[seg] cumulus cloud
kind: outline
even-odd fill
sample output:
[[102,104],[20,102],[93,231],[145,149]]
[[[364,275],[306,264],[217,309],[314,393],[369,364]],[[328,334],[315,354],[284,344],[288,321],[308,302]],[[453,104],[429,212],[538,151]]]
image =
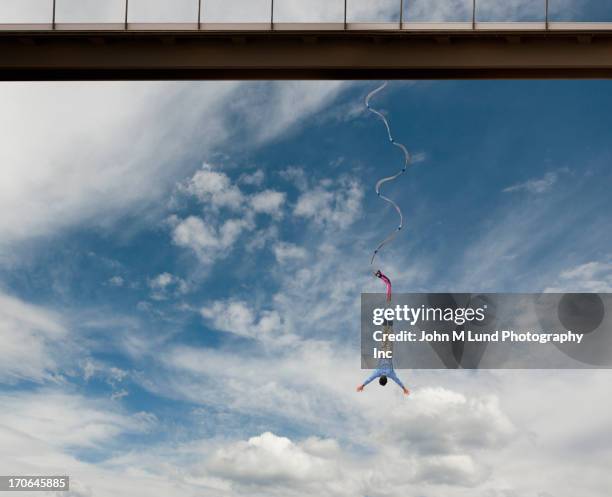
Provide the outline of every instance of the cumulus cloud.
[[297,166],[290,166],[283,170],[279,172],[279,176],[286,181],[290,182],[297,188],[302,191],[308,187],[309,182],[306,174],[302,168]]
[[167,272],[164,272],[148,280],[148,285],[152,292],[151,297],[155,300],[163,300],[171,296],[175,296],[185,294],[189,289],[186,281],[174,275]]
[[189,247],[198,252],[217,247],[219,243],[215,230],[204,223],[202,219],[196,216],[189,216],[189,217],[177,223],[173,230],[173,240],[176,245],[184,247]]
[[[170,218],[173,241],[176,245],[193,250],[202,263],[209,264],[220,258],[224,258],[242,235],[247,232],[253,232],[254,236],[245,245],[248,251],[263,248],[268,240],[277,236],[277,230],[273,224],[258,230],[257,214],[265,214],[275,221],[280,220],[283,214],[282,210],[286,200],[286,193],[270,189],[266,189],[246,195],[231,179],[228,175],[215,169],[210,164],[206,164],[185,183],[179,186],[179,190],[195,196],[204,207],[203,217],[190,216],[182,220],[175,215]],[[237,216],[229,219],[218,212],[224,207]],[[250,178],[248,182],[259,182],[258,178]]]
[[304,191],[298,199],[294,209],[294,215],[310,220],[320,226],[332,228],[345,228],[351,225],[359,216],[361,212],[363,196],[363,188],[356,180],[344,178],[337,182],[323,181],[314,188]]
[[[262,357],[251,350],[248,354],[226,351],[220,356],[213,351],[185,347],[172,351],[167,360],[173,374],[194,379],[193,387],[181,381],[170,383],[173,394],[207,405],[214,399],[222,405],[231,405],[234,411],[241,413],[241,425],[254,413],[268,416],[267,426],[275,426],[278,415],[299,427],[317,426],[317,433],[331,432],[345,440],[342,444],[331,440],[308,448],[305,441],[293,444],[318,457],[331,457],[339,462],[338,470],[349,476],[355,487],[332,490],[322,479],[311,478],[320,495],[355,495],[355,491],[368,495],[414,495],[405,491],[411,485],[434,485],[448,490],[481,485],[491,476],[493,470],[487,459],[487,454],[508,450],[517,435],[517,428],[502,408],[499,397],[483,389],[468,393],[449,387],[419,387],[408,400],[392,389],[373,388],[361,397],[354,392],[354,384],[359,381],[347,353],[341,348],[334,349],[320,343],[303,343],[288,354]],[[295,495],[304,495],[314,490],[304,488],[295,481],[283,484],[280,477],[277,481],[267,483],[266,492],[295,491]],[[346,443],[367,446],[360,468],[341,448]],[[230,444],[225,461],[236,453],[252,451],[248,441]],[[215,474],[241,484],[250,475],[237,473]],[[253,322],[252,314],[242,310],[242,321]],[[411,383],[420,381],[412,374]],[[221,364],[232,364],[232,368],[224,368]],[[434,491],[432,495],[448,495]],[[283,410],[273,409],[282,404]],[[286,440],[283,446],[292,447]]]
[[302,260],[306,258],[308,253],[304,248],[294,244],[286,242],[280,242],[275,245],[273,250],[276,259],[279,264],[284,264],[291,261]]
[[265,178],[265,174],[262,169],[258,169],[252,173],[245,173],[241,174],[238,181],[244,185],[259,186],[262,184]]
[[[297,438],[278,435],[278,431],[255,431],[260,435],[197,440],[129,452],[93,467],[75,470],[82,487],[119,496],[145,495],[153,489],[169,486],[164,495],[291,496],[351,497],[355,495],[390,497],[429,495],[433,497],[459,497],[468,492],[481,497],[505,494],[489,492],[492,487],[511,495],[534,495],[545,490],[561,497],[570,497],[585,484],[574,479],[567,490],[539,472],[528,471],[529,467],[550,467],[560,475],[579,470],[573,467],[586,455],[580,451],[568,461],[565,444],[588,443],[593,430],[585,425],[583,416],[567,408],[562,391],[573,388],[586,409],[593,395],[607,391],[608,375],[559,378],[558,373],[540,378],[540,386],[550,393],[551,404],[534,401],[533,375],[497,375],[495,391],[512,401],[513,416],[528,431],[517,437],[517,427],[503,428],[508,415],[487,388],[489,376],[473,378],[474,391],[462,380],[464,391],[441,387],[420,389],[413,399],[397,399],[387,391],[371,392],[364,398],[342,384],[334,397],[326,393],[324,378],[329,379],[330,363],[319,361],[320,374],[310,367],[318,363],[294,357],[277,360],[268,373],[263,363],[247,357],[237,358],[212,352],[194,357],[182,353],[175,362],[191,372],[209,371],[222,386],[216,395],[200,376],[190,390],[200,390],[213,406],[218,402],[244,412],[266,413],[261,407],[268,404],[272,411],[295,402],[298,408],[288,415],[300,418],[304,410],[300,401],[314,396],[304,389],[303,378],[310,378],[322,398],[322,404],[343,406],[336,432],[344,441],[328,437]],[[9,413],[13,434],[26,427],[56,447],[89,447],[90,442],[103,445],[125,433],[141,433],[154,427],[157,421],[146,414],[130,416],[101,402],[50,397],[49,404],[84,413],[83,423],[92,427],[86,433],[73,414],[50,431],[31,420],[32,407]],[[603,497],[610,479],[595,461],[589,468],[591,495]],[[605,404],[599,414],[589,419],[602,434],[609,423]],[[340,384],[355,371],[343,360],[334,359]],[[29,443],[18,445],[20,461],[39,461]],[[380,444],[375,438],[397,419],[403,419],[401,426],[393,425],[399,439],[389,430],[389,441]],[[319,408],[313,419],[319,421],[317,431],[325,429],[331,412]],[[40,413],[46,421],[65,418],[64,410],[53,408]],[[293,381],[294,397],[274,397],[274,391],[282,390],[287,381]],[[65,445],[58,443],[66,429],[74,430],[76,438]],[[113,486],[102,476],[113,473],[121,476],[121,488]],[[0,438],[4,441],[13,440],[3,430],[6,413],[0,414]],[[427,437],[437,439],[433,450],[421,444]],[[276,381],[268,391],[259,387],[275,377]],[[421,436],[417,432],[429,423],[434,427]],[[41,469],[52,467],[53,459],[44,452],[47,463]],[[12,445],[4,451],[14,458],[17,449]],[[236,398],[223,396],[227,389],[235,390]],[[456,371],[445,380],[457,384]],[[525,443],[514,446],[510,440],[517,438]],[[20,426],[13,419],[25,417],[26,421]],[[64,462],[64,467],[75,468],[75,462]],[[414,423],[411,436],[403,431]],[[16,399],[0,398],[13,406]],[[473,433],[477,424],[484,435]],[[229,419],[223,421],[226,436]],[[236,386],[242,375],[243,386]],[[580,384],[588,390],[580,393]]]
[[244,301],[215,301],[201,308],[199,312],[214,329],[244,337],[265,340],[276,338],[280,338],[286,334],[279,314],[275,311],[271,311],[265,310],[257,312]]
[[173,241],[177,246],[191,249],[203,263],[211,263],[217,259],[227,256],[228,252],[244,231],[248,231],[253,229],[254,225],[252,220],[247,218],[230,219],[224,222],[218,227],[208,224],[201,218],[195,216],[190,216],[185,219],[179,221],[173,229],[172,236]]
[[456,455],[432,456],[418,458],[415,462],[416,464],[414,480],[421,483],[437,484],[438,485],[444,484],[454,486],[463,486],[472,487],[481,482],[486,477],[488,472],[482,467],[477,464],[472,457],[466,454]]
[[327,459],[310,453],[306,450],[308,446],[304,447],[296,444],[286,437],[280,437],[268,431],[245,442],[238,442],[221,448],[216,451],[208,462],[208,468],[213,474],[239,482],[247,486],[252,485],[265,485],[269,487],[279,483],[286,485],[292,482],[306,482],[330,480],[336,477],[338,473],[333,459]]
[[277,217],[281,217],[282,213],[281,209],[285,201],[286,195],[285,193],[272,190],[264,190],[253,195],[250,200],[252,208],[255,212],[268,214]]
[[211,165],[205,163],[200,170],[196,172],[183,188],[186,192],[197,197],[199,201],[207,206],[218,208],[225,207],[237,210],[241,207],[243,201],[243,197],[242,193],[238,187],[233,185],[229,177],[224,173],[213,169]]
[[166,272],[160,274],[154,278],[149,281],[149,286],[154,289],[164,289],[174,282],[175,277],[171,274]]
[[422,388],[413,395],[414,402],[411,408],[392,413],[389,417],[385,433],[387,438],[406,445],[406,450],[422,455],[456,454],[466,450],[493,449],[502,447],[510,441],[515,432],[513,424],[502,411],[498,399],[494,396],[467,397],[463,394],[439,387]]

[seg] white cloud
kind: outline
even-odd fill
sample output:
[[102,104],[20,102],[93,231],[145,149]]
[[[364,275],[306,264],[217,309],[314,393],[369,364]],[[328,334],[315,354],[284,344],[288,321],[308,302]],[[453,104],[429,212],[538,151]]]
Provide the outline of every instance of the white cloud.
[[282,338],[287,338],[280,316],[276,311],[261,311],[257,312],[253,309],[244,301],[215,301],[201,308],[200,313],[216,330],[227,332],[240,336],[262,340],[279,340]]
[[[303,356],[277,357],[272,368],[250,356],[220,354],[216,351],[197,355],[181,354],[172,360],[191,374],[207,372],[219,389],[211,392],[211,382],[198,375],[192,385],[181,380],[181,386],[214,405],[231,406],[231,411],[264,415],[263,405],[271,409],[265,424],[272,424],[273,412],[287,412],[288,419],[303,420],[305,401],[313,411],[313,432],[325,432],[332,426],[338,437],[290,438],[268,430],[255,431],[260,435],[235,438],[228,435],[228,411],[224,411],[224,437],[150,446],[145,450],[126,450],[115,458],[90,465],[70,459],[64,452],[71,447],[93,448],[107,445],[123,434],[141,433],[155,427],[158,421],[147,414],[126,415],[115,404],[47,391],[17,397],[0,395],[0,401],[11,408],[0,414],[0,464],[14,470],[36,467],[35,475],[59,466],[70,473],[84,492],[93,488],[93,495],[144,496],[161,487],[169,497],[207,495],[240,496],[351,497],[358,494],[379,497],[460,497],[468,494],[483,497],[517,495],[532,496],[545,491],[557,497],[570,497],[581,491],[595,497],[604,497],[611,482],[608,470],[601,462],[609,457],[609,403],[605,401],[610,376],[606,372],[538,373],[538,389],[534,391],[534,373],[506,373],[414,372],[410,381],[446,383],[446,387],[418,388],[412,400],[393,395],[382,387],[359,396],[350,386],[356,369],[343,355],[327,357],[315,349],[307,362]],[[605,399],[596,413],[590,408],[592,398]],[[567,406],[567,393],[576,395],[576,405]],[[330,370],[339,385],[330,392]],[[541,402],[540,388],[548,392],[547,402]],[[577,475],[588,472],[588,484]],[[228,390],[235,391],[235,397],[224,395]],[[561,475],[572,476],[569,484]],[[320,406],[312,405],[320,395]],[[206,409],[207,417],[215,410]]]
[[124,285],[124,281],[123,277],[117,275],[112,277],[108,280],[109,285],[117,287],[121,287]]
[[612,263],[605,261],[591,261],[562,271],[559,276],[556,282],[545,289],[546,292],[588,292],[607,293],[612,292]]
[[225,207],[236,210],[241,208],[243,201],[243,195],[239,188],[232,184],[230,178],[224,173],[216,170],[209,164],[204,164],[200,170],[196,172],[183,188],[187,192],[197,197],[199,201],[208,206],[215,208]]
[[158,275],[153,278],[149,279],[148,283],[149,287],[152,291],[151,297],[155,300],[163,300],[171,296],[176,296],[184,294],[190,289],[186,281],[178,277],[167,272],[165,272]]
[[114,385],[115,383],[123,381],[123,379],[127,376],[127,372],[126,371],[116,367],[110,367],[108,371],[109,375],[109,380],[108,378],[109,383],[110,383]]
[[503,193],[508,193],[520,191],[524,191],[535,194],[544,193],[550,191],[558,179],[558,174],[554,172],[548,172],[541,178],[536,178],[528,180],[525,182],[516,184],[503,189]]
[[426,161],[428,157],[426,152],[417,152],[411,155],[411,163],[414,164],[420,163]]
[[351,225],[359,216],[361,212],[363,196],[363,189],[357,181],[344,178],[335,183],[328,181],[323,181],[316,187],[303,192],[298,199],[294,211],[294,215],[312,220],[318,225],[332,228],[345,228]]
[[414,480],[421,483],[435,484],[439,485],[443,484],[450,485],[454,487],[461,486],[473,487],[477,484],[482,482],[487,475],[486,471],[476,463],[472,457],[466,454],[460,455],[451,455],[420,457],[415,461],[416,465]]
[[[522,435],[501,407],[500,396],[492,394],[487,376],[470,380],[474,389],[463,384],[463,392],[448,388],[418,388],[411,399],[402,398],[400,391],[378,388],[361,395],[354,392],[355,369],[342,351],[322,352],[326,349],[315,346],[307,353],[293,349],[291,354],[274,357],[272,369],[268,367],[270,359],[259,358],[252,352],[245,354],[184,348],[171,353],[171,363],[188,373],[194,384],[172,383],[174,393],[189,393],[189,399],[232,407],[232,412],[239,413],[242,426],[251,413],[267,417],[266,426],[274,425],[279,414],[298,427],[306,420],[312,420],[309,431],[317,433],[333,432],[345,442],[332,439],[296,442],[272,434],[240,442],[228,442],[216,451],[208,470],[237,486],[234,490],[238,496],[244,485],[261,487],[262,494],[344,496],[354,495],[417,496],[424,485],[436,497],[461,495],[461,487],[474,487],[474,495],[487,495],[482,486],[490,481],[503,481],[506,471],[501,459],[514,457],[513,442]],[[331,485],[323,466],[316,472],[307,472],[313,466],[293,456],[293,451],[332,461],[336,480],[351,481],[352,487]],[[430,373],[412,373],[410,382],[419,384],[436,375]],[[367,446],[363,454],[355,453],[357,444]],[[447,375],[445,382],[456,384],[458,378]],[[274,457],[287,458],[287,465],[279,464]],[[241,462],[230,468],[229,459]],[[488,458],[498,454],[496,465]],[[260,469],[261,478],[252,475]],[[350,451],[341,448],[350,443]],[[231,424],[226,416],[225,423],[228,428]],[[282,411],[274,408],[283,405]]]
[[83,378],[87,381],[93,377],[96,372],[97,368],[95,363],[91,360],[87,359],[82,366],[83,372]]
[[509,443],[515,433],[515,428],[506,415],[502,412],[498,398],[494,396],[467,397],[463,394],[439,387],[435,388],[428,387],[420,389],[412,395],[414,402],[410,409],[397,411],[390,414],[384,428],[385,438],[400,445],[409,443],[409,450],[423,456],[460,453],[467,450],[496,449],[503,447]]
[[252,220],[246,218],[240,219],[230,219],[224,222],[218,227],[212,226],[208,224],[202,219],[196,216],[190,216],[183,220],[180,220],[173,229],[172,235],[173,241],[177,246],[191,249],[197,255],[201,262],[207,264],[211,263],[217,259],[227,256],[229,251],[244,231],[249,231],[253,229],[254,225]]
[[83,371],[84,380],[88,380],[94,376],[98,376],[102,378],[111,385],[115,385],[117,383],[122,381],[128,374],[126,371],[116,367],[107,365],[103,362],[97,361],[91,358],[87,358],[82,362],[81,367]]
[[244,173],[240,176],[238,181],[243,184],[248,185],[257,186],[261,186],[265,178],[265,174],[262,169],[258,169],[252,173]]
[[288,262],[298,260],[302,260],[306,258],[308,253],[304,248],[291,243],[285,242],[280,242],[275,245],[273,249],[274,253],[276,259],[279,264],[284,264]]
[[[169,496],[190,495],[167,475],[160,476],[160,471],[152,473],[142,466],[131,465],[127,467],[100,460],[88,463],[74,456],[75,449],[86,449],[88,453],[106,456],[108,447],[117,447],[117,441],[124,435],[142,435],[150,432],[159,422],[151,413],[141,412],[130,414],[123,411],[116,402],[106,399],[92,399],[55,388],[32,391],[0,393],[0,402],[3,408],[0,414],[0,466],[10,474],[69,474],[71,491],[60,493],[73,497],[90,497],[102,495],[111,495],[123,497],[144,497],[162,489],[163,494]],[[121,452],[127,455],[131,450],[125,448]],[[142,452],[138,459],[143,460],[145,456]]]
[[250,198],[251,206],[255,212],[268,214],[278,218],[282,216],[282,212],[281,209],[285,201],[286,195],[285,193],[272,190],[265,190],[255,194]]
[[129,395],[129,393],[127,390],[123,389],[120,389],[122,390],[114,391],[111,395],[111,400],[119,400]]
[[247,251],[254,251],[262,249],[278,239],[279,231],[277,224],[270,224],[265,228],[255,231],[248,242],[246,242],[245,247]]
[[60,352],[68,336],[68,331],[61,317],[54,312],[38,306],[31,305],[0,291],[0,334],[1,340],[0,381],[10,382],[22,379],[41,381],[50,379],[59,369]]
[[[159,199],[168,192],[179,178],[193,169],[192,156],[203,157],[237,134],[244,133],[251,143],[261,144],[291,130],[293,126],[331,100],[344,85],[333,82],[247,83],[224,82],[190,83],[6,83],[0,95],[0,131],[5,143],[0,152],[0,254],[5,258],[18,258],[19,252],[11,249],[14,244],[55,234],[67,228],[87,223],[93,227],[106,227],[127,212],[138,212],[144,221],[159,216]],[[230,186],[220,194],[208,191],[203,177],[212,178],[206,165],[189,189],[214,205],[232,206],[241,195]],[[48,126],[54,119],[61,119],[63,126]],[[215,180],[223,186],[224,176],[217,176]]]
[[[99,226],[126,209],[139,209],[152,198],[157,198],[165,189],[173,175],[185,168],[176,161],[188,139],[180,136],[173,146],[168,146],[165,137],[180,119],[198,135],[197,121],[206,110],[198,105],[189,109],[184,106],[199,92],[202,99],[220,98],[231,93],[233,85],[210,87],[204,92],[195,88],[191,95],[182,93],[179,86],[171,84],[58,84],[46,83],[45,85],[27,84],[6,85],[1,96],[3,112],[0,118],[0,129],[10,145],[2,148],[0,158],[3,164],[0,175],[0,231],[4,243],[22,240],[53,233],[60,229],[87,221]],[[225,132],[220,124],[210,126],[203,143],[207,146],[224,138]],[[62,117],[62,128],[50,126],[48,116]],[[157,119],[158,113],[165,108],[165,119]],[[27,146],[33,142],[39,143],[37,147]]]
[[301,191],[307,190],[308,184],[308,179],[305,172],[301,167],[294,166],[290,166],[283,170],[279,172],[280,177],[289,182],[293,184]]
[[566,270],[561,273],[560,277],[567,280],[572,280],[576,279],[583,280],[587,279],[588,280],[592,279],[602,273],[607,273],[612,271],[612,263],[593,262],[589,262],[570,269]]
[[[265,342],[269,351],[265,353],[251,349],[243,355],[236,350],[228,349],[217,351],[199,348],[179,347],[172,349],[163,361],[170,374],[156,385],[165,391],[164,384],[173,377],[181,379],[175,383],[171,380],[173,395],[205,405],[212,401],[232,406],[236,414],[248,416],[250,412],[269,416],[271,421],[279,418],[292,419],[292,423],[337,424],[338,408],[337,401],[354,393],[354,373],[347,368],[347,356],[340,351],[338,357],[333,357],[327,344],[321,342],[298,346],[283,343],[283,336],[277,331],[268,335],[269,341]],[[258,324],[254,311],[245,306],[236,306],[232,313],[222,314],[227,306],[216,305],[205,308],[205,319],[215,321],[210,324],[223,331],[235,333]],[[187,377],[194,378],[199,388],[193,389]],[[329,371],[334,371],[333,381],[330,381]],[[280,405],[284,406],[282,410],[276,408]],[[230,369],[224,366],[231,363]]]
[[217,234],[213,228],[204,223],[202,219],[196,216],[191,216],[181,221],[174,227],[173,234],[173,240],[176,245],[184,247],[189,247],[199,252],[214,248],[218,246],[219,242]]
[[128,415],[116,410],[102,400],[92,400],[78,395],[65,393],[60,390],[40,390],[31,392],[0,393],[0,401],[4,407],[0,413],[0,425],[39,439],[46,444],[59,448],[72,447],[85,447],[94,448],[100,444],[106,443],[122,433],[142,433],[148,431],[156,423],[150,414],[140,413]]
[[272,487],[277,484],[286,485],[315,482],[319,484],[323,481],[335,479],[338,475],[335,461],[311,454],[303,447],[297,445],[287,438],[278,436],[270,432],[266,432],[245,442],[239,442],[222,447],[215,452],[207,464],[210,471],[215,475],[242,483],[246,486],[255,485],[264,485],[268,487]]
[[240,219],[230,219],[224,222],[220,227],[218,231],[219,235],[219,243],[221,248],[224,249],[230,248],[238,239],[243,231],[252,230],[254,227],[253,221],[247,218]]
[[[298,116],[304,116],[306,111],[310,116],[313,112],[326,108],[338,93],[352,83],[337,81],[324,82],[320,81],[308,83],[309,91],[297,95],[296,90],[305,84],[301,81],[283,81],[269,84],[263,88],[261,92],[255,94],[249,89],[245,89],[235,101],[234,105],[239,104],[246,110],[242,115],[255,143],[261,143],[275,138],[291,129],[292,124]],[[262,105],[253,105],[254,101],[259,101]]]
[[160,274],[149,281],[149,285],[152,289],[163,290],[174,282],[175,278],[172,274],[166,272]]
[[[179,186],[179,190],[196,196],[205,207],[203,217],[191,216],[181,221],[176,215],[171,217],[169,222],[173,230],[173,241],[178,246],[192,249],[203,264],[209,264],[226,256],[244,232],[254,232],[252,239],[245,243],[247,251],[265,247],[267,241],[277,237],[277,228],[273,225],[258,230],[256,219],[256,213],[268,214],[274,221],[279,221],[283,214],[282,209],[286,199],[286,193],[274,190],[267,189],[250,194],[244,194],[225,173],[213,170],[212,166],[205,164],[187,183]],[[226,207],[234,212],[237,217],[222,221],[218,209]]]

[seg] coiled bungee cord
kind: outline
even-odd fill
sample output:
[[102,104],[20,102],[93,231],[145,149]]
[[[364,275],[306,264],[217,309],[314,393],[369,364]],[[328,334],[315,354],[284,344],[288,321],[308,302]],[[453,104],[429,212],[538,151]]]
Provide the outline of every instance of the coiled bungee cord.
[[[384,83],[372,91],[366,96],[365,101],[366,108],[381,119],[385,126],[390,143],[399,148],[404,153],[404,165],[398,172],[391,176],[384,177],[377,181],[375,188],[377,196],[393,206],[399,216],[399,225],[385,238],[378,244],[374,250],[371,258],[370,265],[373,265],[375,259],[380,250],[397,236],[398,232],[402,230],[404,222],[403,214],[398,204],[381,193],[381,187],[386,183],[394,180],[405,173],[411,162],[411,158],[410,154],[405,146],[394,139],[388,122],[385,116],[378,110],[370,106],[370,99],[385,88],[389,82],[385,81]],[[385,284],[387,288],[387,300],[390,301],[391,297],[391,284],[390,279],[377,269],[373,274],[382,280]]]

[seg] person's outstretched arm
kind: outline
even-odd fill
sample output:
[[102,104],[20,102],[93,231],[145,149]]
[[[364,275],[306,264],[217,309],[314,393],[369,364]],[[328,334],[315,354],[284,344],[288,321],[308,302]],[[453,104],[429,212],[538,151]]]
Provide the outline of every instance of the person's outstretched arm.
[[375,370],[370,377],[367,378],[362,384],[357,387],[357,391],[359,392],[363,391],[364,387],[375,379],[381,375],[381,373],[379,370]]
[[403,391],[406,396],[410,393],[409,391],[404,385],[396,374],[393,370],[386,375],[393,380]]

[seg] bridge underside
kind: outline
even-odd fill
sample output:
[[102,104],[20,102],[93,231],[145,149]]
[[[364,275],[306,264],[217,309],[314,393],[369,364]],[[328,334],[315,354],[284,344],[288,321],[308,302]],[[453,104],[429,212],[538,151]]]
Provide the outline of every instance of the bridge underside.
[[23,27],[0,28],[0,80],[169,80],[192,79],[225,80],[255,79],[452,79],[539,78],[612,78],[612,26],[595,28],[568,24],[545,29],[496,26],[462,29],[438,26],[434,29],[349,29],[311,26],[307,29],[223,29],[177,29],[171,26],[135,29],[105,29],[73,26],[42,29]]

